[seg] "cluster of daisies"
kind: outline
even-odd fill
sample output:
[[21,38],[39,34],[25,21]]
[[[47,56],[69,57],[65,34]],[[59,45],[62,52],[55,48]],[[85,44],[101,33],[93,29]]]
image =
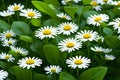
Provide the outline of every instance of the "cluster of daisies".
[[33,18],[40,18],[41,17],[41,13],[38,11],[34,9],[24,9],[24,5],[13,3],[15,4],[11,5],[8,6],[6,12],[5,10],[0,12],[0,16],[6,17],[11,16],[14,14],[15,14],[16,11],[20,11],[19,16],[22,16],[28,18],[28,19]]
[[[47,38],[49,39],[50,38],[54,39],[58,36],[64,35],[65,37],[66,35],[66,39],[61,40],[57,45],[60,51],[63,52],[71,53],[79,50],[82,49],[84,43],[87,42],[91,42],[93,41],[98,42],[100,39],[102,43],[104,41],[104,37],[100,35],[99,34],[97,31],[91,30],[79,30],[79,26],[76,23],[70,22],[72,19],[68,14],[62,12],[55,15],[59,17],[59,18],[69,20],[69,22],[63,22],[61,23],[57,26],[44,26],[35,31],[35,37],[36,37],[41,40],[43,40]],[[18,55],[25,56],[24,58],[20,59],[17,63],[20,67],[29,69],[32,68],[40,67],[44,61],[43,62],[40,58],[34,57],[26,57],[27,55],[29,56],[28,52],[29,51],[21,47],[17,47],[16,44],[17,46],[16,34],[11,30],[7,30],[0,33],[0,39],[3,47],[7,47]],[[0,16],[6,17],[15,14],[15,11],[20,11],[20,16],[23,16],[29,19],[34,18],[39,18],[41,17],[41,13],[39,11],[31,9],[24,9],[24,5],[14,3],[16,4],[8,6],[8,10],[0,12]],[[109,16],[105,14],[95,14],[90,16],[89,16],[86,21],[88,25],[91,25],[97,27],[101,27],[101,23],[105,23],[109,25],[107,26],[113,26],[114,30],[117,30],[118,34],[120,33],[120,18],[117,18],[115,19],[111,22],[109,22]],[[88,58],[80,55],[79,56],[71,57],[67,59],[66,60],[66,64],[70,67],[74,69],[78,68],[83,69],[88,68],[91,62],[91,59]],[[99,53],[105,53],[104,56],[106,60],[114,60],[116,57],[113,55],[107,54],[112,52],[112,49],[108,48],[105,48],[101,46],[96,46],[96,45],[94,46],[90,46],[90,50]],[[92,0],[92,2],[90,3],[96,11],[97,11],[101,10],[102,6],[101,5],[107,4],[116,5],[116,6],[120,5],[120,2],[118,1],[106,0]],[[44,67],[45,72],[46,70],[46,74],[51,74],[55,73],[59,74],[62,70],[62,69],[63,68],[58,65],[51,65]],[[0,60],[5,60],[9,62],[13,62],[15,61],[15,57],[11,54],[3,52],[0,55]],[[67,5],[69,3],[73,2],[77,3],[81,1],[82,0],[63,0],[61,1],[63,5]],[[0,70],[0,75],[1,73],[2,77],[0,77],[0,80],[2,80],[8,77],[8,73],[6,71]],[[70,38],[67,37],[71,35],[74,35]],[[120,38],[120,36],[117,37]]]
[[[103,10],[102,9],[102,6],[105,5],[109,5],[113,6],[118,7],[119,10],[120,8],[120,1],[108,0],[92,0],[90,3],[90,4],[94,10],[99,11]],[[78,3],[82,1],[83,0],[63,0],[60,2],[64,5],[68,5],[72,3]]]

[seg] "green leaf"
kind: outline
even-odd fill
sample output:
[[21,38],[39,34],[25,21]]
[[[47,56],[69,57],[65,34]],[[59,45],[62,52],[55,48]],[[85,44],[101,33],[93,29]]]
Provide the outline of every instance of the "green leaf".
[[65,6],[64,9],[66,13],[68,13],[74,20],[74,16],[77,11],[79,8],[78,6],[74,7],[70,6]]
[[93,67],[95,68],[91,68],[85,71],[80,75],[79,80],[103,80],[105,75],[107,71],[107,67]]
[[0,19],[0,31],[4,31],[10,29],[10,25],[9,25],[4,21]]
[[112,35],[113,33],[113,31],[109,28],[105,27],[104,29],[103,27],[103,32],[107,35]]
[[36,74],[33,76],[33,80],[48,80],[47,76],[46,76],[42,74]]
[[6,62],[0,61],[0,67],[3,69],[7,68],[7,66],[8,66]]
[[28,35],[30,31],[30,29],[28,25],[29,24],[24,23],[26,22],[20,21],[15,21],[14,23],[13,21],[12,28],[13,32],[14,31],[16,35],[20,36],[21,35]]
[[59,22],[57,20],[53,19],[49,19],[49,20],[44,21],[43,25],[46,26],[50,26],[48,25],[54,26],[58,26]]
[[32,80],[32,72],[29,70],[21,68],[17,66],[13,66],[11,69],[14,71],[16,78],[16,80]]
[[77,14],[80,16],[81,16],[83,12],[84,6],[78,6],[79,10],[78,8]]
[[105,37],[105,42],[108,46],[113,48],[119,46],[120,42],[118,38],[115,36],[105,36],[104,39]]
[[31,24],[36,27],[40,27],[41,23],[41,21],[37,19],[33,18],[31,20]]
[[32,1],[32,3],[36,8],[42,12],[47,14],[48,15],[53,16],[51,17],[56,18],[56,11],[49,6],[50,5],[46,3],[41,1]]
[[60,56],[59,55],[59,51],[57,47],[51,44],[46,44],[48,45],[44,45],[43,48],[44,54],[47,60],[50,64],[58,64]]
[[96,11],[91,11],[93,10],[89,11],[88,11],[83,14],[84,17],[87,18],[91,15],[98,14]]
[[60,75],[59,80],[78,80],[70,74],[66,72],[61,72]]
[[45,0],[43,1],[49,4],[52,4],[56,6],[60,6],[60,4],[58,0]]
[[23,40],[23,41],[32,43],[33,42],[33,38],[29,36],[22,35],[18,38],[21,40]]
[[93,0],[82,0],[83,4],[91,4],[89,3]]

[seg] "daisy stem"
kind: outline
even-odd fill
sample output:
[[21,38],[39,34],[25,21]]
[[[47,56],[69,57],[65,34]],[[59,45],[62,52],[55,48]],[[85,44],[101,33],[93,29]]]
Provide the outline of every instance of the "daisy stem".
[[88,56],[90,59],[90,53],[89,42],[87,42],[87,46]]
[[101,36],[101,26],[99,26],[99,32]]
[[77,79],[79,79],[79,68],[76,68],[77,74]]
[[3,7],[6,8],[5,5],[5,4],[4,0],[2,0]]

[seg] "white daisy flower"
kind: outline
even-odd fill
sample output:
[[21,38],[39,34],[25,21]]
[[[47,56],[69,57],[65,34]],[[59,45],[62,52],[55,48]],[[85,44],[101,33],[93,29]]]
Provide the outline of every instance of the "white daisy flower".
[[64,19],[71,20],[71,17],[69,15],[62,13],[57,14],[58,17]]
[[76,36],[76,38],[84,42],[87,41],[91,41],[96,40],[99,35],[98,34],[96,31],[88,30],[89,31],[85,30],[84,31],[78,32]]
[[0,16],[6,17],[10,16],[14,14],[14,12],[12,11],[7,10],[7,11],[0,12]]
[[61,23],[58,27],[59,34],[70,35],[73,33],[77,32],[78,28],[79,27],[75,24],[71,22],[63,22],[65,23]]
[[26,69],[35,68],[37,66],[41,66],[42,62],[42,60],[34,57],[30,58],[32,57],[24,57],[26,58],[22,58],[22,59],[18,61],[18,65],[23,68],[28,68]]
[[12,11],[16,11],[21,10],[24,8],[24,5],[14,3],[13,5],[9,5],[8,8],[8,10]]
[[112,0],[99,0],[101,1],[101,5],[106,4],[110,4],[114,1]]
[[3,59],[9,61],[7,62],[12,62],[16,59],[10,54],[2,53],[0,55],[0,59]]
[[104,42],[104,37],[102,36],[98,36],[95,41],[97,42],[101,41],[99,42]]
[[39,29],[35,32],[35,36],[41,39],[48,38],[55,38],[55,35],[56,37],[58,32],[57,28],[55,28],[51,26],[45,26]]
[[44,70],[47,71],[46,74],[51,74],[55,73],[59,74],[61,72],[62,68],[59,66],[55,65],[51,65],[44,68]]
[[92,0],[92,2],[90,3],[93,7],[93,9],[97,10],[95,11],[100,11],[102,7],[98,4],[100,4],[99,0]]
[[91,50],[95,52],[103,52],[104,48],[96,46],[92,47],[90,47]]
[[70,2],[74,2],[77,3],[82,0],[63,0],[60,2],[64,5],[66,5]]
[[58,48],[59,48],[61,52],[67,51],[68,53],[72,52],[76,50],[79,50],[79,48],[82,48],[82,43],[78,40],[73,38],[70,38],[66,39],[58,43]]
[[28,55],[28,51],[25,49],[24,48],[11,46],[11,48],[10,46],[11,50],[15,51],[16,53],[24,55]]
[[14,39],[10,38],[9,40],[7,39],[5,39],[2,43],[3,46],[11,47],[9,46],[15,46],[17,41]]
[[39,11],[31,9],[24,9],[22,10],[21,11],[20,16],[23,16],[29,19],[34,18],[40,18],[41,17],[41,13]]
[[5,41],[3,40],[11,38],[15,36],[16,36],[14,32],[11,30],[6,30],[8,31],[4,31],[3,33],[0,33],[0,37],[1,41]]
[[113,55],[109,55],[105,54],[105,60],[114,60],[116,57]]
[[120,1],[114,1],[110,3],[112,4],[110,5],[120,6]]
[[103,53],[109,53],[113,50],[112,49],[106,48],[107,49],[103,49]]
[[113,25],[114,29],[119,31],[117,32],[120,33],[120,18],[117,18],[112,21],[114,22],[111,22],[107,25]]
[[97,15],[93,14],[95,15],[90,15],[92,16],[88,17],[87,22],[87,24],[96,26],[100,26],[100,23],[104,22],[108,22],[109,18],[109,16],[105,14],[101,14]]
[[87,58],[80,56],[76,56],[71,58],[70,58],[66,60],[66,65],[67,63],[69,68],[70,67],[74,69],[77,68],[81,68],[79,69],[85,68],[83,69],[88,68],[89,64],[90,62],[91,64],[91,60]]
[[8,76],[8,72],[4,71],[5,70],[0,70],[0,80],[5,80]]
[[72,0],[76,3],[77,3],[82,0]]

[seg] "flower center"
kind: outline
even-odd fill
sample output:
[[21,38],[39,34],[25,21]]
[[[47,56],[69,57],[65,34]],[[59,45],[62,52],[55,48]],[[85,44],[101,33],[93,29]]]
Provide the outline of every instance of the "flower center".
[[117,5],[120,6],[120,1],[119,2],[118,0]]
[[56,68],[51,68],[51,72],[55,73],[56,72]]
[[12,41],[8,41],[8,45],[11,45],[12,43]]
[[21,7],[17,6],[14,6],[14,9],[15,11],[19,9]]
[[93,20],[97,22],[98,22],[102,20],[102,18],[101,17],[97,17]]
[[66,47],[71,48],[75,46],[76,45],[72,42],[68,42],[66,45]]
[[79,65],[83,63],[84,62],[80,59],[78,59],[74,61],[74,64]]
[[62,28],[67,31],[70,30],[71,30],[71,26],[70,25],[66,25]]
[[6,54],[5,59],[9,59],[10,57],[11,56],[7,55]]
[[90,34],[87,33],[82,36],[86,39],[91,38],[91,34]]
[[103,2],[108,2],[108,0],[103,0]]
[[7,33],[6,35],[5,33],[6,38],[10,38],[12,36],[11,33]]
[[17,51],[16,49],[16,53],[20,53],[20,52],[19,48]]
[[61,17],[65,19],[68,17],[64,15]]
[[29,12],[28,15],[30,17],[34,17],[35,15],[35,13],[33,12]]
[[95,1],[92,1],[91,4],[93,6],[97,6],[99,4]]
[[32,59],[28,59],[27,61],[26,59],[26,64],[30,65],[35,63],[36,62]]
[[42,33],[45,35],[47,35],[51,34],[51,30],[47,29],[45,31],[44,29]]

